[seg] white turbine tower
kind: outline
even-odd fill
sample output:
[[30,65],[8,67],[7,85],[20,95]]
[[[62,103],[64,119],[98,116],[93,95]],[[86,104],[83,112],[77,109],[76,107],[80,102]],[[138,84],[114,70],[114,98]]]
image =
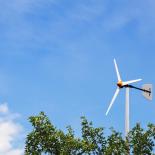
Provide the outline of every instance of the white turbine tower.
[[126,137],[129,131],[129,89],[132,88],[137,89],[143,91],[143,94],[147,99],[152,100],[152,85],[150,84],[146,84],[142,86],[144,87],[140,88],[130,85],[131,84],[142,80],[143,79],[139,79],[127,81],[124,82],[124,80],[123,82],[119,73],[118,67],[115,59],[114,58],[114,63],[117,76],[118,80],[117,84],[117,88],[113,97],[107,110],[106,115],[108,114],[116,98],[119,93],[120,89],[125,88],[126,88],[126,96],[125,111],[125,135]]

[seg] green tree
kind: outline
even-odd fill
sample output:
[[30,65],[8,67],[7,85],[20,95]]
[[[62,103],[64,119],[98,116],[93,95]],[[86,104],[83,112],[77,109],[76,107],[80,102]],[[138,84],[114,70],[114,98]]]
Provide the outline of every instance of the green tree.
[[[81,138],[76,138],[73,130],[69,125],[67,128],[67,132],[65,133],[61,130],[57,129],[50,121],[46,115],[42,112],[37,116],[32,116],[28,118],[34,129],[27,135],[26,142],[25,151],[25,155],[40,155],[43,153],[48,153],[52,155],[93,155],[91,154],[98,155],[127,155],[131,154],[138,155],[152,155],[154,150],[155,142],[154,144],[155,136],[155,127],[153,124],[149,124],[147,130],[144,130],[138,123],[129,133],[125,140],[120,132],[118,132],[111,128],[111,134],[105,138],[104,132],[104,128],[95,128],[92,122],[88,122],[85,117],[81,117],[81,126],[82,134]],[[130,152],[129,150],[130,147]]]
[[92,122],[88,122],[86,118],[85,117],[81,117],[82,121],[81,123],[82,129],[82,141],[81,139],[82,145],[82,153],[89,154],[103,154],[105,152],[106,148],[106,138],[104,136],[104,132],[103,134],[104,129],[102,128],[94,128]]
[[134,155],[152,155],[153,153],[154,146],[155,144],[154,145],[155,131],[155,126],[153,124],[149,124],[148,127],[148,129],[146,131],[142,128],[141,127],[139,123],[137,123],[135,127],[129,132],[130,145],[131,151]]
[[81,140],[74,137],[74,133],[71,127],[67,126],[68,133],[66,134],[65,135],[63,131],[56,129],[51,123],[46,115],[42,112],[38,115],[40,116],[31,116],[29,119],[29,120],[32,124],[33,127],[33,131],[32,132],[28,134],[26,141],[25,152],[26,155],[39,155],[44,152],[44,153],[48,153],[56,155],[59,155],[78,154],[78,151],[79,153],[81,146]]
[[128,153],[128,144],[126,140],[124,140],[121,133],[117,132],[112,128],[111,129],[111,133],[112,131],[111,135],[108,136],[107,139],[106,151],[105,154],[108,155],[114,155],[112,154],[117,155],[127,155]]

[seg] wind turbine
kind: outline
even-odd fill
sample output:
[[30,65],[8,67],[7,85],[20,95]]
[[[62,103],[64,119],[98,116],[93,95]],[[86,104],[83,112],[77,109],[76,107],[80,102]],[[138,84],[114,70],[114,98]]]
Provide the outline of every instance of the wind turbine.
[[122,88],[126,88],[126,96],[125,111],[125,135],[126,137],[129,131],[129,89],[132,88],[137,89],[142,91],[144,96],[145,97],[150,100],[152,100],[152,85],[150,84],[146,84],[142,86],[144,87],[140,88],[130,85],[133,83],[141,81],[143,79],[139,79],[127,81],[122,81],[118,68],[117,64],[115,59],[114,58],[114,63],[117,76],[118,81],[117,84],[117,88],[112,99],[108,108],[106,112],[106,116],[108,114],[115,100],[119,93],[119,92]]

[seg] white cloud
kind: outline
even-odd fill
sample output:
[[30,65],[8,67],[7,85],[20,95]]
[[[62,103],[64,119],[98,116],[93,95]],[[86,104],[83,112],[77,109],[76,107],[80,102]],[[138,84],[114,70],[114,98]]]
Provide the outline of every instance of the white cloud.
[[22,155],[23,153],[23,149],[21,146],[13,147],[18,144],[16,140],[20,138],[18,137],[21,136],[22,126],[18,123],[16,122],[15,118],[16,114],[9,112],[9,111],[8,107],[6,103],[0,105],[0,114],[6,114],[4,115],[0,115],[0,155]]
[[15,150],[10,150],[10,151],[5,153],[5,155],[19,155],[23,154],[23,151],[20,149],[13,149]]
[[8,108],[7,103],[3,103],[5,104],[1,104],[0,107],[0,113],[1,113],[5,114],[9,112]]

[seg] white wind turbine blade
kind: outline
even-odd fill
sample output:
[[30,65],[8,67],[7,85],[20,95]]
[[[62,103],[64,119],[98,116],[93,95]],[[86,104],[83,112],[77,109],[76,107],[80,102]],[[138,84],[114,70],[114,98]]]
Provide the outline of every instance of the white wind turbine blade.
[[137,82],[143,80],[141,79],[135,79],[137,80],[132,80],[123,82],[123,85],[126,85]]
[[118,68],[115,58],[114,60],[115,70],[116,70],[118,81],[121,81],[121,79]]
[[119,92],[120,88],[117,88],[115,93],[112,99],[107,111],[106,114],[107,115],[113,104]]

